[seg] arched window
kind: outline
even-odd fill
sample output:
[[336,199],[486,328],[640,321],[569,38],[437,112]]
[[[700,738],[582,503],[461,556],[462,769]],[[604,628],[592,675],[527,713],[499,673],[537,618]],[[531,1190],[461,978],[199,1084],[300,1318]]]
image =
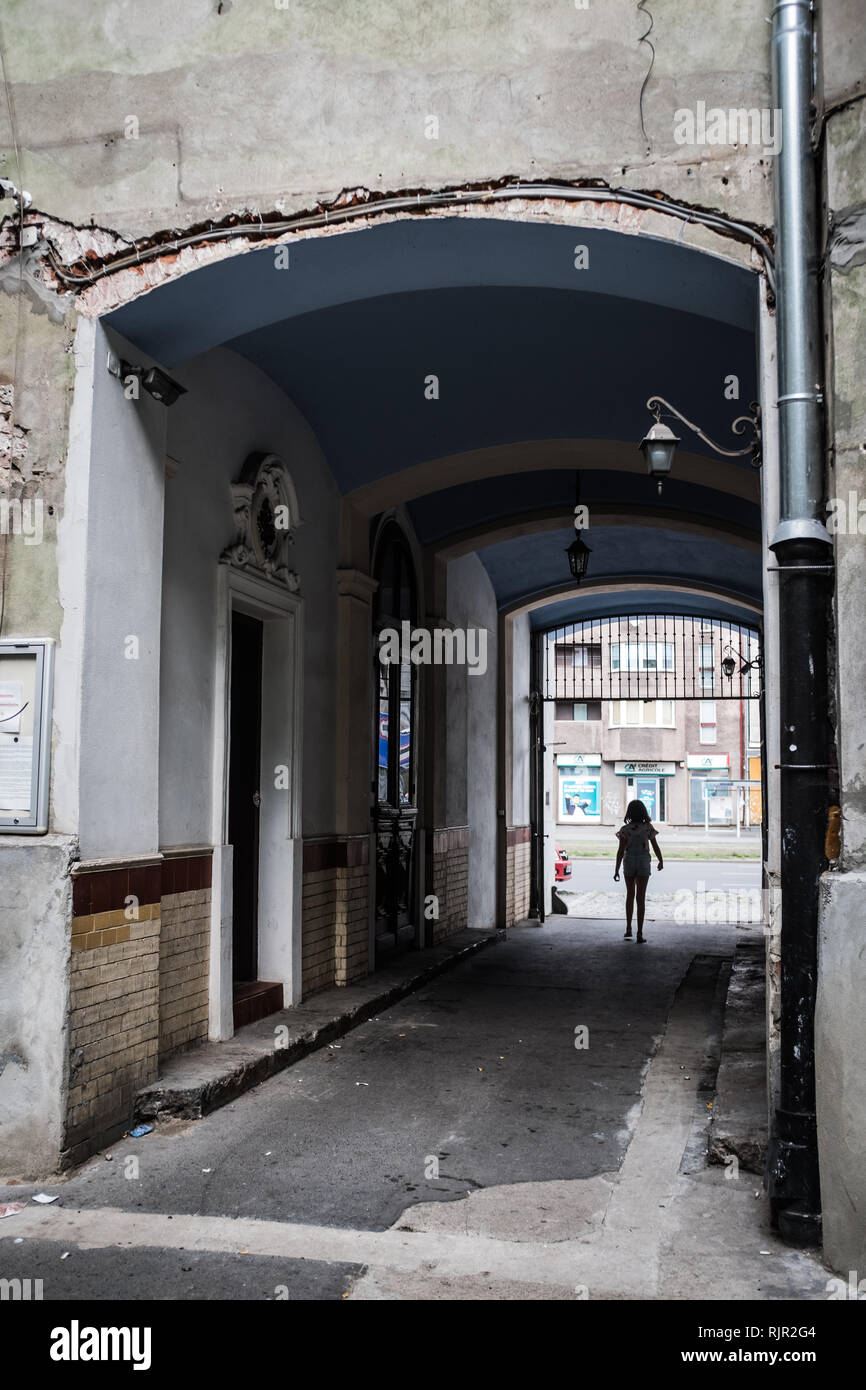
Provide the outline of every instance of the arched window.
[[377,800],[396,808],[415,804],[415,693],[414,668],[407,659],[384,664],[379,658],[381,634],[388,632],[407,650],[403,654],[408,658],[408,640],[403,639],[417,618],[417,590],[413,561],[405,536],[395,523],[390,523],[379,538],[374,575],[378,582],[374,603],[374,658],[377,669],[377,731],[378,745]]
[[[414,565],[408,542],[397,524],[389,521],[379,535],[374,557],[374,576],[378,582],[373,605],[373,647],[375,704],[373,829],[375,837],[376,883],[375,928],[377,962],[418,944],[415,896],[417,811],[416,807],[417,731],[417,670],[409,660],[410,632],[417,619],[418,595]],[[389,660],[380,659],[386,650]]]

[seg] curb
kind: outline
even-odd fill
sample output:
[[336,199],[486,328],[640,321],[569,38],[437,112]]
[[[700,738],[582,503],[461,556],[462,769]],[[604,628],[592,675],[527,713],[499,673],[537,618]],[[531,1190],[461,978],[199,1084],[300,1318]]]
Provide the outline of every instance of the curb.
[[222,1075],[214,1079],[182,1088],[163,1085],[158,1080],[139,1090],[134,1099],[134,1122],[169,1118],[200,1119],[353,1029],[454,966],[480,951],[505,939],[505,930],[499,930],[464,946],[444,958],[431,963],[411,977],[393,984],[372,997],[351,1007],[337,1017],[303,1031],[282,1048],[273,1048],[232,1066]]

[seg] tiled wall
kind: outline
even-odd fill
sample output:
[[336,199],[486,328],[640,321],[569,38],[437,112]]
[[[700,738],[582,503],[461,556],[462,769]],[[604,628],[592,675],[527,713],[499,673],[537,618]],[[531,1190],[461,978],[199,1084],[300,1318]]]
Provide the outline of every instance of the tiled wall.
[[531,832],[529,826],[508,827],[506,839],[506,926],[511,926],[527,917],[529,910],[530,892]]
[[156,1077],[159,993],[160,865],[110,869],[77,875],[73,882],[72,948],[68,1034],[69,1074],[64,1162],[70,1165],[120,1135],[128,1125],[134,1092]]
[[69,1061],[66,1124],[63,1151],[64,1166],[76,1163],[121,1135],[129,1125],[135,1091],[156,1078],[159,1059],[206,1036],[211,857],[209,853],[158,862],[84,869],[74,875],[68,1046]]
[[369,941],[369,867],[366,862],[362,864],[350,864],[337,870],[335,981],[336,985],[345,985],[368,974],[371,967]]
[[304,867],[302,901],[302,988],[304,998],[332,985],[335,980],[335,943],[336,889],[335,870],[321,868],[308,870]]
[[304,847],[302,954],[302,989],[304,999],[333,984],[344,985],[367,974],[369,969],[369,840],[365,835],[338,839],[307,841]]
[[209,955],[212,859],[209,854],[194,857],[166,859],[163,864],[162,880],[159,995],[159,1061],[206,1040],[208,1033],[209,985]]
[[434,945],[467,927],[468,914],[469,827],[462,826],[436,829],[432,834],[433,869],[431,891],[437,899],[438,918],[431,919],[433,924],[432,940]]

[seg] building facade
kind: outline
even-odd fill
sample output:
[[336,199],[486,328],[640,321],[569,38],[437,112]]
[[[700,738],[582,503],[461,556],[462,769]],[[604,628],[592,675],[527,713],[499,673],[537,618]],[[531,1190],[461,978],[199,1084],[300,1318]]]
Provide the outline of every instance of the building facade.
[[[657,824],[723,827],[750,826],[761,821],[761,722],[757,667],[745,693],[751,698],[735,698],[730,687],[743,662],[753,662],[759,653],[757,633],[730,629],[710,619],[686,619],[660,627],[657,617],[634,616],[600,621],[590,629],[566,629],[549,636],[555,673],[552,775],[558,828],[586,824],[619,824],[630,800],[641,799]],[[720,664],[729,650],[737,653],[736,671],[728,681]],[[678,691],[701,692],[708,698],[691,698]]]

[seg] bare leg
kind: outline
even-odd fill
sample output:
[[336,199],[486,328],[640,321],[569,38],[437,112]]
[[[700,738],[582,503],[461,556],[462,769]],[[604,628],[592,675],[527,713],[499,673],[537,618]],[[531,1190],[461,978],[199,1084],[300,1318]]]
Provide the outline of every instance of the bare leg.
[[638,877],[636,881],[637,917],[637,941],[644,941],[643,928],[645,910],[645,903],[647,887],[649,880],[647,877]]
[[632,920],[635,897],[635,888],[636,880],[634,876],[626,876],[625,880],[626,884],[626,907],[627,929],[625,935],[629,937],[632,935]]

